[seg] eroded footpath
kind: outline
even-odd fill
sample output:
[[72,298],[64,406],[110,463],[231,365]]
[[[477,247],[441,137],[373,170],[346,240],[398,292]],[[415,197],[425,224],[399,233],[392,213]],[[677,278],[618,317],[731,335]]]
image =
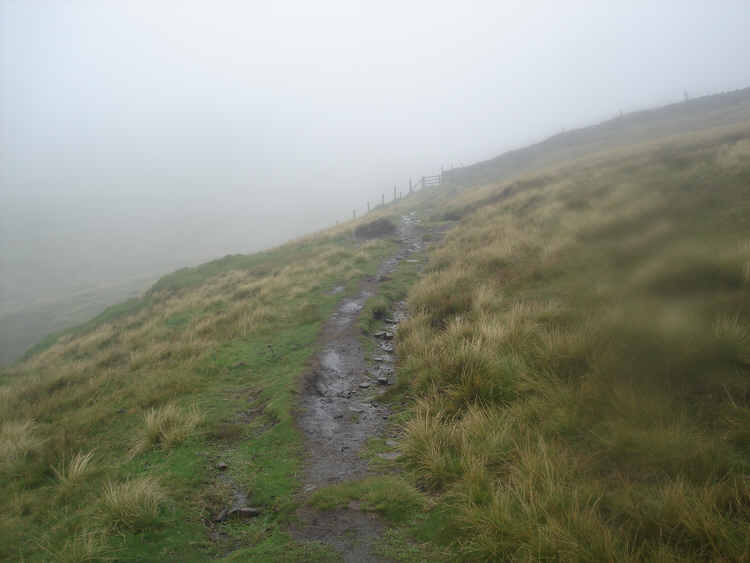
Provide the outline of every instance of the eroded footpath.
[[[415,213],[402,216],[398,226],[399,251],[382,263],[375,276],[364,281],[354,296],[343,300],[323,327],[319,351],[305,377],[298,407],[298,424],[304,436],[306,457],[302,494],[308,495],[319,488],[365,477],[371,473],[366,459],[361,455],[368,439],[384,435],[392,411],[378,398],[394,380],[394,353],[392,339],[398,323],[405,318],[405,307],[401,302],[386,320],[386,329],[370,335],[375,352],[370,366],[366,360],[358,321],[368,299],[377,295],[380,284],[389,279],[400,263],[424,248],[419,221]],[[301,541],[318,541],[329,545],[341,554],[345,561],[385,561],[373,552],[374,543],[384,526],[374,514],[363,512],[354,503],[348,507],[329,511],[318,511],[308,507],[298,510],[299,523],[291,530],[294,537]]]

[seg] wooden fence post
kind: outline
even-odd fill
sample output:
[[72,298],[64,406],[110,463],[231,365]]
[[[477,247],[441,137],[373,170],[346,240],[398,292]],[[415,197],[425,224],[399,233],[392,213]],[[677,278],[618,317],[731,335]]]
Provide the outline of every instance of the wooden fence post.
[[411,194],[413,191],[412,180],[410,176],[409,181],[409,193]]
[[395,202],[397,198],[397,194],[396,189],[397,191],[396,185],[394,185],[393,192],[394,193],[393,200]]
[[356,220],[356,210],[353,210],[353,219]]
[[370,213],[370,203],[368,200],[367,205],[367,213]]

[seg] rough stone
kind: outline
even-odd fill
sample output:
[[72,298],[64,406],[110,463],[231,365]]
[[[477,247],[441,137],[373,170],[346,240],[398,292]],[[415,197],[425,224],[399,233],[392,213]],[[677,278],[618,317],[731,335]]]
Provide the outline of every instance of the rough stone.
[[256,517],[260,515],[261,513],[260,509],[255,508],[251,507],[240,507],[229,510],[225,517],[228,519],[244,519]]
[[373,334],[374,337],[381,338],[386,340],[390,340],[393,339],[393,334],[392,332],[383,330],[384,331],[379,331]]
[[228,466],[225,462],[221,461],[222,462],[217,463],[216,468],[221,471],[227,470]]
[[369,382],[363,382],[359,384],[360,389],[361,388],[367,388],[371,385],[370,384]]

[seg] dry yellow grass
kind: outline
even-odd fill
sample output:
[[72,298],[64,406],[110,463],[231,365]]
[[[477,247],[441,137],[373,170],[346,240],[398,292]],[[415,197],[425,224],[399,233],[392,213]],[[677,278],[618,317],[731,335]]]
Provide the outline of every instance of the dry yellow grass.
[[409,304],[414,316],[399,328],[399,352],[418,399],[412,419],[405,424],[404,457],[421,483],[455,506],[461,557],[470,560],[744,560],[750,556],[746,467],[750,428],[750,323],[747,317],[748,231],[743,210],[749,209],[750,160],[745,159],[750,131],[732,130],[729,138],[709,136],[619,153],[492,188],[486,186],[451,203],[452,213],[463,218],[434,254],[425,277],[411,290]]
[[78,452],[66,461],[64,457],[57,467],[52,468],[60,484],[64,486],[70,486],[84,479],[89,472],[93,469],[91,462],[94,455],[94,449],[86,453]]
[[133,456],[158,446],[168,449],[192,436],[204,419],[204,415],[194,406],[182,409],[172,402],[160,407],[151,409],[144,414],[144,423],[141,433],[131,451]]
[[105,523],[112,528],[122,528],[134,530],[141,530],[146,529],[153,525],[157,520],[160,510],[166,499],[165,495],[158,481],[152,477],[146,476],[132,479],[121,483],[109,483],[105,486],[101,500],[102,515]]
[[[0,465],[5,479],[0,480],[0,499],[6,499],[0,512],[0,558],[39,557],[39,548],[59,559],[67,551],[71,560],[85,560],[100,552],[98,541],[111,545],[111,538],[81,532],[80,519],[88,517],[94,497],[100,494],[104,482],[140,472],[140,461],[132,457],[153,449],[149,455],[168,463],[186,463],[160,451],[214,446],[199,429],[205,418],[214,426],[227,399],[215,389],[219,385],[242,387],[231,395],[249,392],[244,386],[249,378],[269,395],[268,416],[289,417],[290,383],[265,378],[263,373],[232,369],[237,360],[216,362],[230,345],[262,363],[268,348],[260,342],[295,340],[288,332],[297,332],[305,340],[336,297],[327,294],[333,283],[347,286],[369,272],[394,243],[382,240],[359,243],[351,238],[351,226],[342,226],[336,231],[314,235],[253,256],[230,256],[196,268],[182,270],[162,279],[143,297],[112,308],[98,318],[57,338],[24,360],[0,373]],[[126,481],[120,485],[110,484],[99,507],[107,527],[118,527],[124,536],[166,522],[194,530],[195,521],[174,522],[174,515],[153,509],[162,499],[153,481]],[[187,493],[182,489],[175,500],[183,512],[193,509],[193,486]],[[275,486],[287,491],[292,487],[285,472],[273,476]],[[129,558],[148,557],[134,541],[127,549]],[[188,473],[164,480],[173,489],[189,478]],[[51,503],[49,489],[51,472],[58,477]],[[283,446],[293,439],[285,418]],[[285,379],[292,377],[287,366],[279,371]],[[100,463],[95,464],[91,450],[95,445]],[[303,353],[290,343],[291,355]],[[184,406],[199,402],[201,410]],[[298,365],[303,359],[295,357],[291,363]]]

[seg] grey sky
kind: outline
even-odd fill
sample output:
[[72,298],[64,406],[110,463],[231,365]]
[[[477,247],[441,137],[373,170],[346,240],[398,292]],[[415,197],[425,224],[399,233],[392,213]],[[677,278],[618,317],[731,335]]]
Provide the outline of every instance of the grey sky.
[[84,284],[163,271],[228,253],[255,250],[343,219],[410,177],[437,172],[442,164],[476,161],[568,128],[611,117],[614,113],[679,100],[685,88],[692,96],[750,86],[750,8],[747,1],[438,2],[296,2],[22,1],[0,0],[0,287],[3,308]]

